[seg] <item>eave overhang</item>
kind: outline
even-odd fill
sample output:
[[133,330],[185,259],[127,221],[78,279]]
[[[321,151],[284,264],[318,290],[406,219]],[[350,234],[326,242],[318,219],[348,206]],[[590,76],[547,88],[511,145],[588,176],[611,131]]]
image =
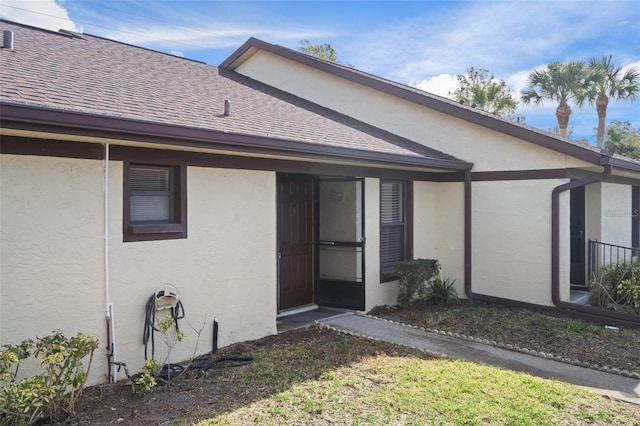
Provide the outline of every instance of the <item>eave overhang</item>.
[[176,147],[198,149],[216,150],[234,154],[259,156],[275,156],[283,158],[304,159],[314,161],[359,163],[386,167],[448,171],[462,171],[471,169],[473,164],[458,160],[400,155],[339,147],[271,137],[225,132],[209,129],[197,128],[71,111],[27,105],[0,102],[1,115],[2,119],[0,129],[10,129],[51,134],[68,135],[128,141],[132,140],[154,144],[168,149]]
[[255,38],[251,38],[219,65],[220,68],[232,71],[239,66],[259,50],[265,51],[367,87],[408,101],[416,104],[472,123],[489,129],[578,159],[596,165],[612,164],[619,168],[635,172],[640,172],[640,164],[618,158],[612,158],[593,149],[560,139],[555,135],[517,123],[513,123],[489,113],[408,86],[384,79],[350,68],[309,56],[281,46],[271,44]]

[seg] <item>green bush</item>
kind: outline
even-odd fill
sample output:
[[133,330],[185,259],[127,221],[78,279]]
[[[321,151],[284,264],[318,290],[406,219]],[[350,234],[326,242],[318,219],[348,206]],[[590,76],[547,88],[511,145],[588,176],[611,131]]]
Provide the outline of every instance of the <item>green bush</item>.
[[[94,352],[98,346],[98,339],[79,333],[75,337],[67,338],[58,330],[54,330],[50,335],[37,339],[35,343],[30,338],[16,346],[4,345],[0,350],[0,380],[7,384],[0,391],[0,423],[17,425],[34,423],[48,418],[50,422],[57,422],[73,412],[75,402],[80,395],[89,371]],[[33,356],[44,372],[21,380],[17,380],[18,370],[23,361]],[[88,365],[85,371],[82,360],[89,355]]]
[[613,309],[637,315],[640,315],[640,262],[634,260],[634,262],[615,265],[611,265],[601,268],[596,277],[589,282],[590,290],[590,296],[589,301],[591,305],[607,309]]
[[395,272],[399,279],[398,305],[405,307],[418,303],[426,301],[429,291],[429,282],[438,274],[439,268],[439,264],[437,260],[433,259],[417,259],[408,261],[398,262],[394,266]]

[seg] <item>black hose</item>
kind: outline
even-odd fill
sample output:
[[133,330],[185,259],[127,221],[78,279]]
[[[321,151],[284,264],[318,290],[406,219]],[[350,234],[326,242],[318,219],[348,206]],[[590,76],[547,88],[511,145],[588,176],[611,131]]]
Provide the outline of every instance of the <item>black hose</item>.
[[196,379],[203,377],[209,369],[216,368],[223,368],[238,367],[248,365],[253,362],[253,357],[222,357],[210,363],[205,367],[200,370],[196,376]]
[[[155,326],[156,303],[157,295],[155,294],[149,298],[145,308],[145,322],[143,330],[143,343],[145,346],[145,360],[148,360],[148,351],[147,346],[150,339],[151,342],[151,357],[153,360],[155,353],[155,346],[154,331],[159,331]],[[178,320],[184,318],[185,314],[184,308],[182,302],[178,301],[175,306],[169,310],[175,324],[176,332],[179,332]]]

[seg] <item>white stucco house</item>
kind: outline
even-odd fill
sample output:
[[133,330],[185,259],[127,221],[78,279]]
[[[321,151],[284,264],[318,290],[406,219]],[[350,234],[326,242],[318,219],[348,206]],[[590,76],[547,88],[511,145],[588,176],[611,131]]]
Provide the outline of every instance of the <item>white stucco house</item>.
[[167,283],[175,287],[186,312],[182,328],[188,338],[174,348],[174,359],[187,359],[193,352],[198,328],[202,353],[210,349],[212,320],[218,319],[220,346],[276,333],[277,316],[291,308],[315,305],[365,311],[377,305],[396,303],[397,283],[392,277],[395,260],[433,257],[441,262],[444,276],[456,279],[460,296],[543,309],[558,309],[626,324],[638,324],[638,317],[571,303],[570,289],[586,285],[588,239],[623,247],[637,246],[640,163],[593,149],[429,93],[251,38],[218,67],[89,35],[65,31],[53,32],[0,20],[3,37],[0,66],[0,343],[13,344],[58,328],[70,334],[81,331],[101,338],[101,353],[95,358],[93,383],[117,378],[112,362],[125,361],[136,372],[145,360],[142,338],[146,301]]

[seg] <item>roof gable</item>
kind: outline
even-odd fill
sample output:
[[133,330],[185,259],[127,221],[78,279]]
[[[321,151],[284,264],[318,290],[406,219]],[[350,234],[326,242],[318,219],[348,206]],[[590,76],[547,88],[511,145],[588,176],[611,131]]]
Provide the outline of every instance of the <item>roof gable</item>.
[[640,162],[616,155],[611,156],[597,149],[521,123],[514,123],[498,116],[439,96],[349,67],[316,58],[281,46],[270,44],[261,40],[251,38],[220,65],[221,68],[235,70],[257,52],[262,50],[309,67],[398,98],[500,133],[592,164],[600,165],[610,163],[629,170],[640,171]]

